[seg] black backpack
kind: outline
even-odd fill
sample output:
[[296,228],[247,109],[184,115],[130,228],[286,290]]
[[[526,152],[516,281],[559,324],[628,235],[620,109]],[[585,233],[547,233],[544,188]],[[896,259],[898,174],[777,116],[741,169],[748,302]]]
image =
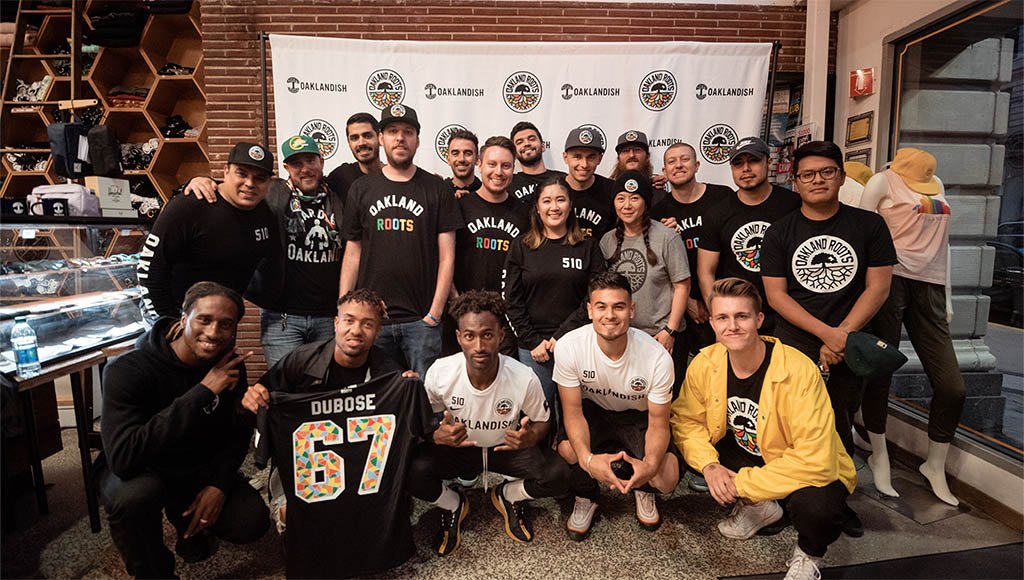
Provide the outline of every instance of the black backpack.
[[118,177],[122,175],[121,153],[120,144],[109,127],[102,125],[97,125],[88,130],[89,155],[92,166],[93,175],[109,177]]
[[55,123],[48,125],[47,130],[51,151],[54,169],[58,175],[69,178],[79,178],[83,176],[92,174],[92,169],[89,163],[79,158],[79,145],[83,140],[88,142],[88,129],[86,125],[81,123]]

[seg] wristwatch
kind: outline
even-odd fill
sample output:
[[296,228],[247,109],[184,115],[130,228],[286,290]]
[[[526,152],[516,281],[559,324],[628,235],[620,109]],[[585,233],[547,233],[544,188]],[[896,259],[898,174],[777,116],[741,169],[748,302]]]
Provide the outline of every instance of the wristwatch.
[[668,333],[671,337],[676,338],[680,338],[683,334],[683,330],[674,330],[670,328],[667,325],[660,330],[662,330]]

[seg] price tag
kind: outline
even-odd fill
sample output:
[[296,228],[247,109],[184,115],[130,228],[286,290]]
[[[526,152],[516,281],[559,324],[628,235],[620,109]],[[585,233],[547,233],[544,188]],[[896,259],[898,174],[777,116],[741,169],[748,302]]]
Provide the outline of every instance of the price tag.
[[35,239],[37,231],[36,229],[22,229],[21,232],[21,237],[28,240]]

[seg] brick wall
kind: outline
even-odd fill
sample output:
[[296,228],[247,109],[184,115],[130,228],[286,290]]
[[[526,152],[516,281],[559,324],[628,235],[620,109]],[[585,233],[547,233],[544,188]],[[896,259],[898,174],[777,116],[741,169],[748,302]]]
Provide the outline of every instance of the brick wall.
[[[216,172],[223,163],[232,143],[242,140],[261,141],[262,125],[259,32],[379,40],[498,41],[590,41],[601,42],[658,41],[755,42],[781,41],[783,46],[778,59],[780,72],[801,73],[803,69],[806,11],[801,7],[670,4],[478,0],[425,0],[421,1],[367,0],[201,0],[209,152]],[[258,310],[253,306],[241,329],[242,348],[258,347]],[[276,151],[272,86],[268,87],[271,148]],[[836,21],[834,17],[829,45],[831,70],[835,67]],[[262,369],[262,359],[254,360],[250,371],[257,379]],[[268,79],[271,74],[268,50]]]

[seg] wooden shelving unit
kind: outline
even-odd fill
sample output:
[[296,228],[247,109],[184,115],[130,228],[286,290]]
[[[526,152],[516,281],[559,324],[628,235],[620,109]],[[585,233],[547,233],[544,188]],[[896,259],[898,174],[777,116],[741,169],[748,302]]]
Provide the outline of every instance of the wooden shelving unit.
[[[202,84],[203,75],[200,2],[195,1],[189,14],[149,15],[138,47],[102,48],[81,80],[79,98],[97,98],[102,112],[99,123],[110,126],[122,144],[143,143],[157,137],[159,144],[148,167],[125,171],[125,180],[149,182],[166,202],[182,180],[196,174],[209,174],[209,158],[206,152],[206,97]],[[34,150],[49,154],[45,127],[59,116],[57,102],[70,97],[72,79],[68,76],[58,76],[53,63],[62,57],[51,54],[70,38],[72,18],[82,18],[82,30],[91,30],[90,17],[110,11],[119,5],[108,0],[89,0],[84,3],[84,14],[36,9],[35,0],[20,0],[18,37],[6,63],[0,113],[0,175],[3,179],[0,197],[26,197],[36,185],[62,182],[49,161],[43,171],[16,171],[6,154],[17,151]],[[146,87],[149,91],[140,107],[114,107],[108,91],[116,87]],[[14,102],[17,78],[31,84],[47,75],[53,80],[40,101]],[[164,138],[160,130],[171,115],[180,115],[200,134],[194,138]],[[159,70],[169,62],[196,69],[189,75],[160,75]],[[38,32],[32,44],[25,43],[23,22],[38,22]]]

